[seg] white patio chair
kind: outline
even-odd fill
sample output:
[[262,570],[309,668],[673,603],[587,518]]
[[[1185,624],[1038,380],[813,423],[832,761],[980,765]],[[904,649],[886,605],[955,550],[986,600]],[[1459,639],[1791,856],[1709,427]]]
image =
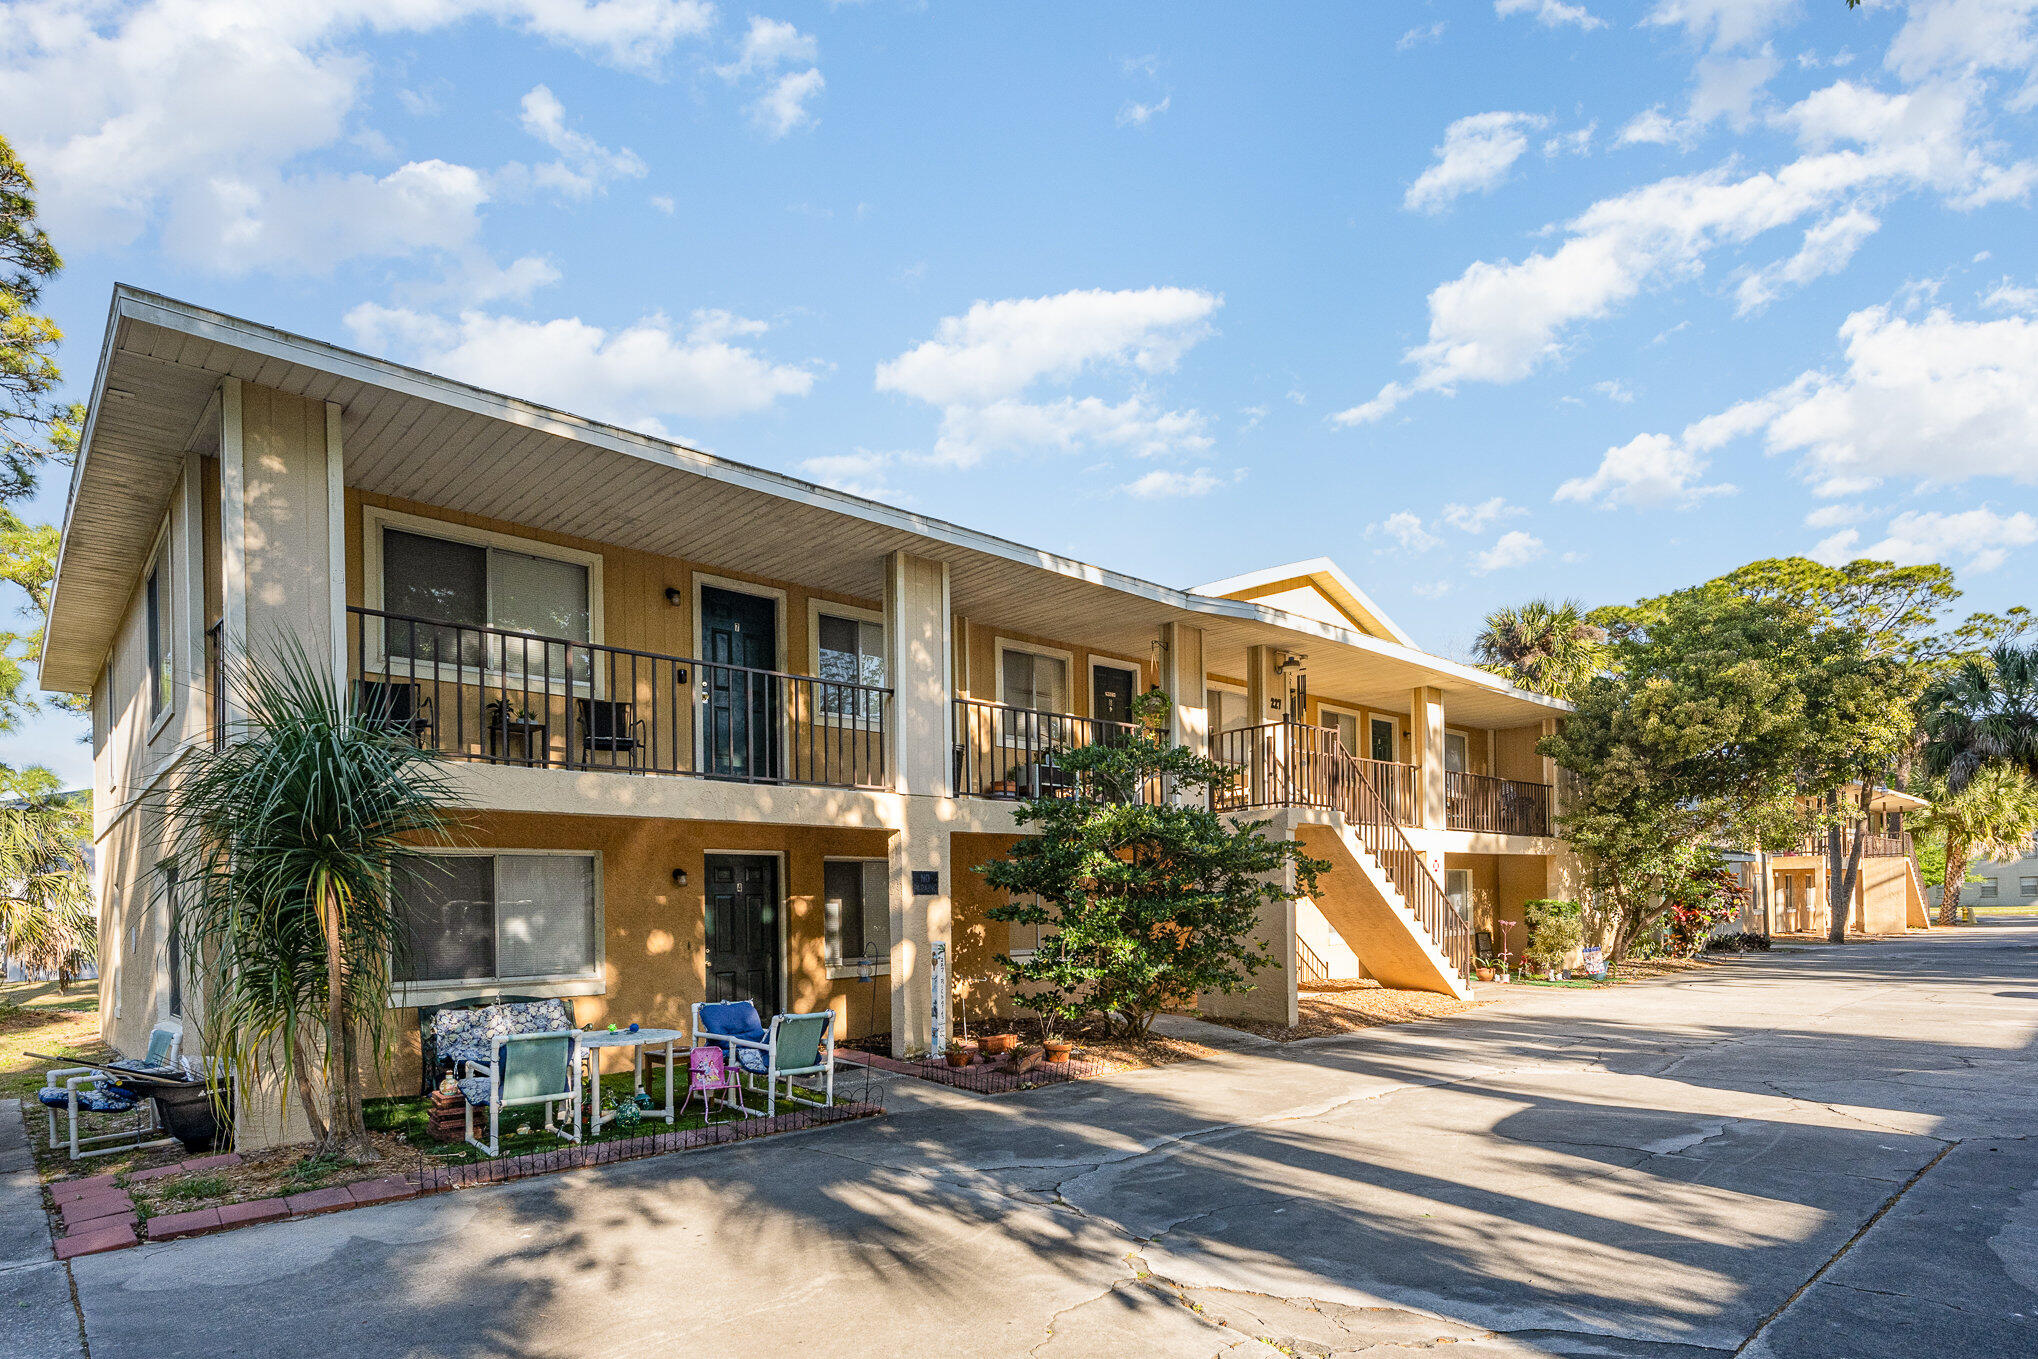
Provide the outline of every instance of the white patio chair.
[[[67,1144],[59,1139],[57,1111],[65,1111],[68,1157],[74,1160],[169,1143],[169,1137],[150,1138],[149,1134],[160,1131],[152,1101],[116,1084],[99,1067],[68,1067],[47,1070],[45,1085],[38,1093],[38,1102],[46,1108],[50,1149]],[[127,1063],[140,1068],[176,1068],[182,1036],[182,1023],[168,1020],[153,1027],[144,1058]],[[114,1133],[80,1136],[79,1113],[135,1114],[135,1124]]]

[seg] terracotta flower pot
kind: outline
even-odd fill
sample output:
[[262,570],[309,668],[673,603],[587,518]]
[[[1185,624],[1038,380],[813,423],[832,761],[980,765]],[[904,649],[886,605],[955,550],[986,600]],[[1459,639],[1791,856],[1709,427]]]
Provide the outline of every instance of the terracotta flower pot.
[[987,1056],[995,1056],[1009,1053],[1016,1049],[1018,1041],[1018,1034],[1009,1032],[982,1036],[979,1042],[980,1050]]
[[1475,974],[1478,981],[1483,982],[1492,982],[1495,978],[1495,970],[1490,967],[1480,967],[1475,969]]
[[1052,1063],[1064,1063],[1070,1060],[1073,1045],[1070,1041],[1049,1040],[1044,1043],[1045,1051],[1045,1061]]
[[979,1046],[970,1040],[959,1043],[953,1044],[947,1048],[944,1055],[948,1065],[953,1068],[966,1067],[976,1056]]

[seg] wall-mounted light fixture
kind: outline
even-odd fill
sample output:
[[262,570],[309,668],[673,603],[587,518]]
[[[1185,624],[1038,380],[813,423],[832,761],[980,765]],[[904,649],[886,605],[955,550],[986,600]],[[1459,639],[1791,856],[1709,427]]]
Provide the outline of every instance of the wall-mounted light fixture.
[[676,886],[683,887],[687,885],[688,879],[687,871],[683,868],[674,868],[671,874],[672,881]]
[[685,601],[685,596],[683,591],[677,587],[667,587],[664,591],[664,596],[669,605],[676,607],[682,606]]

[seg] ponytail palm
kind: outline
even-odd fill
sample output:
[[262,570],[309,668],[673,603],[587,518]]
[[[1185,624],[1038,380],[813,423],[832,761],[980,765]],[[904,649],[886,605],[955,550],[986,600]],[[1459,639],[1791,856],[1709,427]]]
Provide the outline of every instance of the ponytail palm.
[[450,829],[449,809],[456,803],[436,755],[419,749],[403,732],[365,717],[301,651],[292,649],[227,677],[245,713],[218,748],[193,751],[188,772],[170,795],[166,816],[181,873],[178,889],[185,955],[202,977],[199,1011],[204,1050],[232,1069],[242,1090],[271,1089],[298,1099],[320,1149],[373,1159],[360,1112],[365,1058],[378,1063],[387,1050],[392,955],[405,948],[392,905],[392,882]]

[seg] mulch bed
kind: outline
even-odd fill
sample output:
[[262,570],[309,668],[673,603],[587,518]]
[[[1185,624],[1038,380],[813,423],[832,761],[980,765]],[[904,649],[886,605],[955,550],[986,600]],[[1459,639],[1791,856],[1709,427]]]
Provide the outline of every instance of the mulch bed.
[[1058,1064],[1043,1062],[1021,1075],[1012,1070],[1018,1057],[1041,1045],[1042,1029],[1037,1019],[1014,1019],[995,1026],[984,1021],[972,1021],[972,1041],[991,1033],[1015,1033],[1020,1041],[1012,1054],[995,1058],[979,1057],[964,1068],[950,1068],[944,1059],[895,1059],[890,1055],[891,1043],[889,1034],[872,1035],[837,1045],[838,1056],[876,1069],[910,1075],[940,1084],[987,1093],[1004,1093],[1128,1071],[1143,1070],[1216,1055],[1213,1049],[1193,1041],[1153,1034],[1138,1040],[1112,1035],[1096,1022],[1077,1032],[1070,1062]]
[[1491,1001],[1463,1001],[1441,993],[1383,987],[1373,979],[1332,982],[1299,989],[1298,1022],[1294,1027],[1246,1019],[1200,1016],[1210,1021],[1284,1042],[1360,1032],[1368,1028],[1447,1017],[1477,1008]]

